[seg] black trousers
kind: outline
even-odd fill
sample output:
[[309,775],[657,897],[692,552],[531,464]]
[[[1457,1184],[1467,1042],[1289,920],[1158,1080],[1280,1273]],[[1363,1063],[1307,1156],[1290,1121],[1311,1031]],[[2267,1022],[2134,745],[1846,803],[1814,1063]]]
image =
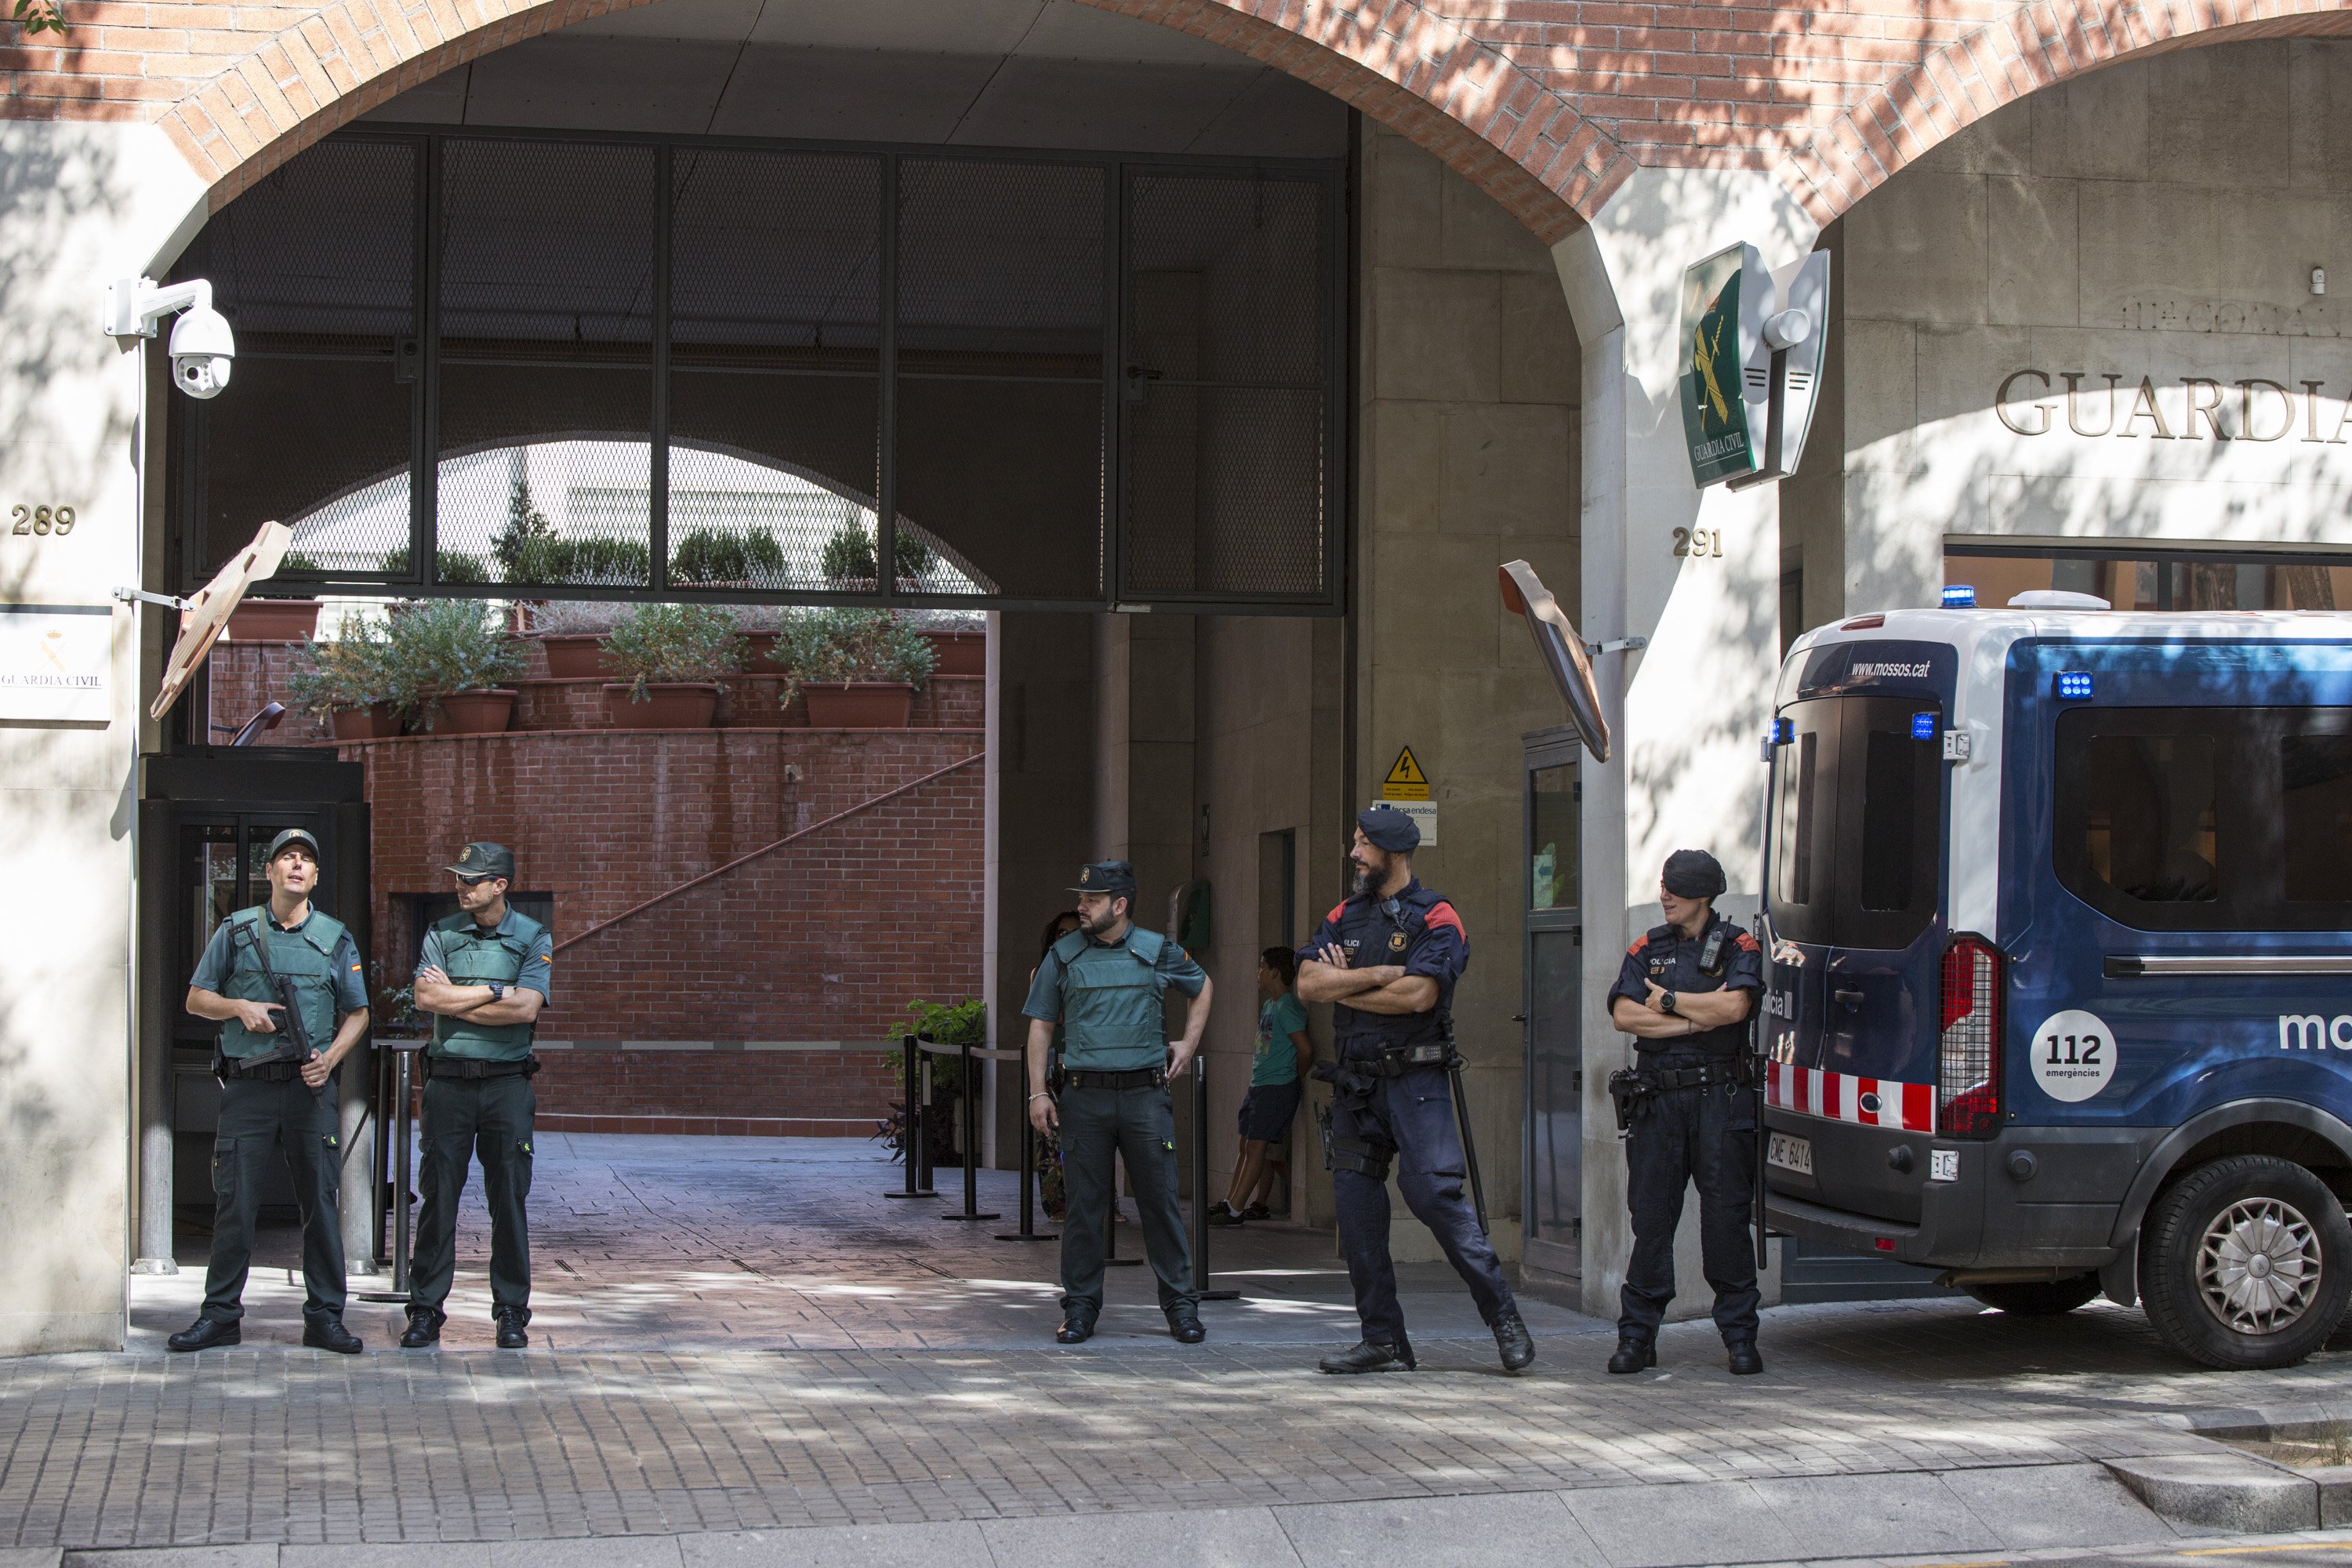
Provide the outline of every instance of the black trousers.
[[472,1079],[434,1076],[425,1084],[421,1130],[420,1205],[410,1270],[412,1307],[442,1310],[454,1279],[456,1214],[471,1160],[479,1158],[491,1225],[490,1285],[494,1310],[519,1309],[529,1318],[530,1263],[526,1205],[531,1183],[535,1094],[526,1075]]
[[[1714,1319],[1726,1343],[1752,1342],[1758,1335],[1759,1294],[1750,1226],[1758,1116],[1756,1089],[1726,1084],[1670,1091],[1656,1098],[1633,1122],[1627,1139],[1628,1196],[1634,1243],[1621,1296],[1620,1334],[1646,1341],[1654,1337],[1675,1294],[1674,1246],[1687,1186],[1696,1185],[1699,1197],[1704,1274],[1715,1292]],[[1659,1067],[1696,1067],[1699,1058],[1653,1062]]]
[[1064,1313],[1098,1314],[1102,1303],[1105,1266],[1115,1193],[1114,1155],[1122,1157],[1137,1196],[1146,1257],[1155,1276],[1162,1311],[1197,1309],[1198,1295],[1179,1202],[1171,1098],[1169,1089],[1144,1085],[1121,1089],[1068,1088],[1057,1099],[1066,1203],[1060,1244]]
[[314,1091],[296,1078],[275,1082],[232,1077],[224,1081],[212,1163],[215,1215],[202,1317],[223,1321],[240,1321],[261,1192],[271,1163],[282,1154],[289,1172],[302,1226],[306,1323],[340,1320],[346,1303],[345,1261],[339,1216],[340,1141],[335,1082]]

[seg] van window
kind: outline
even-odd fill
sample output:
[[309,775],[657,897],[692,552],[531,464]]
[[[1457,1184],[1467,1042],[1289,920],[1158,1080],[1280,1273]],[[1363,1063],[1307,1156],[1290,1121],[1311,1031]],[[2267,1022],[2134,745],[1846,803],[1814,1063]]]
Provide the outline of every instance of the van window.
[[2084,850],[2091,874],[2127,898],[2148,903],[2212,902],[2217,897],[2214,740],[2211,735],[2107,733],[2091,740],[2086,764],[2087,813],[2084,823]]
[[1794,703],[1780,715],[1791,721],[1796,735],[1776,756],[1772,913],[1776,935],[1802,943],[1885,950],[1906,949],[1933,921],[1939,908],[1943,777],[1937,740],[1915,738],[1913,718],[1933,707],[1932,700],[1851,695]]
[[1830,847],[1827,829],[1836,795],[1837,709],[1834,701],[1801,703],[1790,714],[1798,728],[1793,741],[1780,751],[1776,773],[1778,808],[1774,824],[1772,913],[1777,933],[1790,941],[1823,945],[1832,941],[1832,910],[1828,896]]
[[2284,858],[2284,897],[2289,903],[2352,903],[2352,736],[2341,734],[2289,733],[2279,740],[2284,842],[2291,848]]

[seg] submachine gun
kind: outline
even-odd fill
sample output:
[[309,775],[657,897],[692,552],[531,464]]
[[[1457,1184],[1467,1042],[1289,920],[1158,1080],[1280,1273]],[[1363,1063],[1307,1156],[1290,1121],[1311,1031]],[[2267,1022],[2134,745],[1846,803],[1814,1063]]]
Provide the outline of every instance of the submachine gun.
[[[240,1072],[280,1062],[305,1063],[315,1054],[292,978],[278,975],[269,961],[267,943],[258,934],[257,921],[232,923],[232,943],[247,947],[254,954],[265,983],[281,1006],[277,1022],[280,1041],[272,1049],[256,1057],[239,1059],[237,1066]],[[224,1058],[216,1048],[215,1077],[221,1076]]]

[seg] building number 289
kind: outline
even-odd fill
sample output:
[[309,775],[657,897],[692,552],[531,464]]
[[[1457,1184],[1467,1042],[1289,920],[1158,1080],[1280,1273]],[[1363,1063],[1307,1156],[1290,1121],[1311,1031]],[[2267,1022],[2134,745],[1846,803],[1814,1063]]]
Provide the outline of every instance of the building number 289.
[[12,536],[30,535],[65,537],[72,531],[76,520],[75,510],[70,506],[28,506],[17,503],[8,510],[15,522],[9,531]]

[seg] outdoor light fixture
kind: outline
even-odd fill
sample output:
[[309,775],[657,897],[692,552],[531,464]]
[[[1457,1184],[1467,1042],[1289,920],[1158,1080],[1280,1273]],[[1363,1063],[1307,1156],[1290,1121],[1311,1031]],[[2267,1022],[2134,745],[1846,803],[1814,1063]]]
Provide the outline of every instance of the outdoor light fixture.
[[2324,296],[2326,291],[2326,269],[2322,267],[2314,267],[2310,273],[2310,291],[2315,296]]
[[226,319],[213,308],[212,286],[204,279],[163,287],[146,278],[119,279],[105,286],[100,329],[112,337],[153,337],[163,316],[185,310],[171,334],[170,350],[174,382],[190,396],[204,401],[217,395],[228,384],[236,350],[232,328]]
[[1970,584],[1954,584],[1944,587],[1941,592],[1941,607],[1948,609],[1971,609],[1976,607],[1976,589]]
[[2064,671],[2057,674],[2055,681],[2056,694],[2061,700],[2080,700],[2091,699],[2093,693],[2093,676],[2087,671]]

